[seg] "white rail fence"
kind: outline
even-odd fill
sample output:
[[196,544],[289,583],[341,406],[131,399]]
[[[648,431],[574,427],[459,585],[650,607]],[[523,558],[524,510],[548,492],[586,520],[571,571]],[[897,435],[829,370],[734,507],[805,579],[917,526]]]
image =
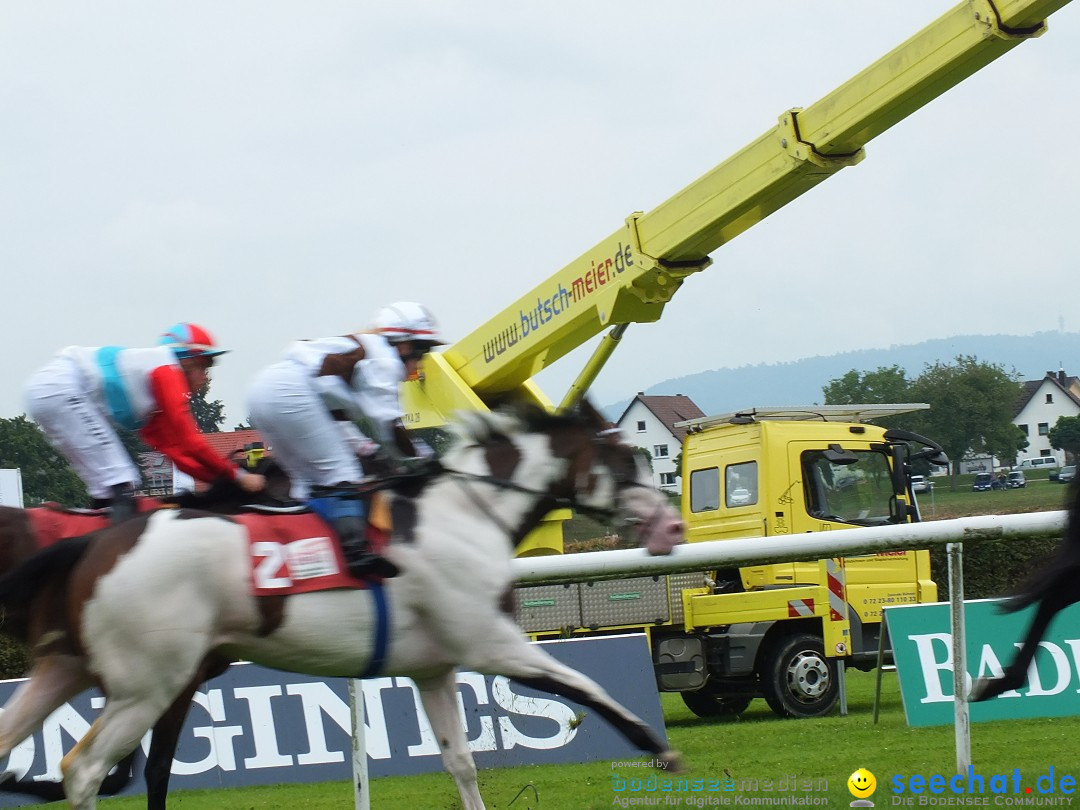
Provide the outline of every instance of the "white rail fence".
[[718,566],[746,566],[922,548],[949,543],[966,543],[1044,537],[1061,537],[1065,522],[1065,511],[1007,515],[994,515],[879,527],[849,528],[835,531],[693,543],[680,546],[668,557],[652,557],[643,549],[614,550],[516,559],[512,561],[515,578],[520,583],[560,583],[699,571]]

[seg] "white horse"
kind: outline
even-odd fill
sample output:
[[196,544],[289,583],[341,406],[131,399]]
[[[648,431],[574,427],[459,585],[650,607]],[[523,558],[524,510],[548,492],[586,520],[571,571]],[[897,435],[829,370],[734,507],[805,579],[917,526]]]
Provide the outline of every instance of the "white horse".
[[457,667],[510,677],[530,687],[562,695],[596,711],[663,768],[678,768],[678,757],[639,718],[613,700],[599,685],[531,645],[506,611],[513,582],[510,562],[514,545],[552,508],[569,505],[596,512],[617,512],[634,525],[651,553],[668,553],[682,538],[682,523],[664,495],[653,488],[631,448],[620,441],[591,407],[572,417],[471,414],[462,417],[454,446],[443,459],[444,470],[412,496],[393,494],[394,537],[387,553],[403,573],[384,584],[385,621],[380,622],[373,590],[339,590],[284,597],[253,597],[250,593],[251,567],[246,530],[228,518],[192,512],[160,512],[45,551],[0,581],[0,599],[9,620],[36,642],[32,677],[0,715],[0,757],[34,730],[64,700],[93,684],[107,696],[103,713],[62,762],[65,794],[75,810],[95,808],[97,788],[113,764],[134,748],[212,652],[275,668],[323,676],[401,675],[412,677],[466,809],[484,808],[458,708],[454,672]]

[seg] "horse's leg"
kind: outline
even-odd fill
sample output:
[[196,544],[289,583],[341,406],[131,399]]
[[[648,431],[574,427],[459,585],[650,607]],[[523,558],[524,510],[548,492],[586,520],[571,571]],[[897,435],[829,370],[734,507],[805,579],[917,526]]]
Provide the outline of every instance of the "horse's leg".
[[147,789],[147,810],[166,810],[168,789],[172,764],[183,725],[189,711],[193,695],[201,683],[223,673],[228,667],[228,661],[211,656],[204,660],[195,676],[178,696],[154,726],[144,772]]
[[109,655],[112,649],[107,638],[101,641],[93,651],[102,688],[107,696],[105,707],[90,729],[61,761],[66,796],[73,810],[90,810],[96,806],[96,793],[112,765],[136,747],[147,732],[173,705],[199,674],[205,657],[208,619],[192,607],[184,615],[189,622],[187,632],[145,634],[143,647],[130,648],[122,655]]
[[98,792],[103,796],[111,796],[121,791],[130,782],[132,773],[132,765],[138,752],[133,750],[119,761],[102,782]]
[[155,689],[155,694],[141,694],[137,691],[121,698],[110,696],[102,713],[83,737],[64,757],[61,762],[66,797],[73,810],[93,810],[96,806],[96,793],[112,765],[136,747],[155,722],[168,708],[171,702],[163,691]]
[[[0,713],[0,759],[6,757],[14,747],[38,728],[49,714],[69,699],[92,684],[80,660],[71,656],[53,655],[38,659],[32,668],[29,680],[17,689]],[[35,795],[47,801],[55,801],[63,798],[63,789],[59,783],[36,782],[25,786],[5,785],[4,790]],[[0,783],[7,783],[13,773],[0,773]]]
[[1019,650],[1000,678],[980,677],[973,685],[968,698],[969,702],[981,702],[1021,687],[1027,678],[1028,669],[1034,659],[1039,643],[1053,618],[1060,610],[1077,600],[1052,593],[1039,602],[1034,616]]
[[569,698],[598,712],[635,746],[654,755],[658,767],[677,772],[681,766],[678,753],[668,748],[643,721],[609,696],[595,681],[557,661],[537,646],[529,644],[515,624],[503,618],[487,632],[476,631],[474,644],[464,652],[461,664],[463,668],[490,674],[502,674],[530,687]]
[[90,686],[91,681],[80,658],[63,655],[50,655],[37,660],[33,666],[28,681],[18,688],[0,713],[0,758],[8,755],[12,748],[36,730],[50,713],[60,706],[67,700]]
[[198,680],[191,682],[169,707],[154,725],[150,747],[144,769],[144,776],[147,788],[147,810],[165,810],[172,765],[181,731],[189,710],[192,698],[198,687]]
[[1025,682],[1027,671],[1038,649],[1038,645],[1053,618],[1058,612],[1080,600],[1080,590],[1076,586],[1077,571],[1080,566],[1080,483],[1074,481],[1069,490],[1067,506],[1068,512],[1065,533],[1056,555],[1049,565],[1036,574],[1021,593],[1006,602],[1005,610],[1014,611],[1033,603],[1037,604],[1036,612],[1019,652],[1003,673],[1001,679],[981,678],[974,683],[968,698],[969,702],[980,702],[1018,688]]
[[436,736],[445,768],[452,776],[457,786],[464,810],[484,810],[484,804],[478,789],[475,763],[469,749],[458,706],[456,681],[452,669],[443,676],[416,682],[425,712]]

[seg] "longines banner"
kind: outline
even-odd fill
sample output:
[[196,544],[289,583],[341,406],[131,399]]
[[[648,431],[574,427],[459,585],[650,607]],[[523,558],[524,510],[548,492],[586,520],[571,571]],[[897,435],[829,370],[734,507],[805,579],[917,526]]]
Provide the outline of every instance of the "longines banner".
[[[195,696],[172,769],[171,789],[188,789],[351,779],[351,716],[346,679],[322,679],[269,670],[252,664],[239,664],[204,686]],[[479,768],[630,758],[640,755],[599,716],[566,699],[528,689],[507,679],[464,672],[458,674],[459,701],[470,746]],[[371,777],[442,770],[438,743],[420,708],[418,692],[410,679],[382,677],[362,681],[369,769]],[[663,734],[663,720],[649,650],[643,634],[544,643],[544,648],[560,661],[594,678],[614,697]],[[100,713],[102,699],[97,692],[86,692],[49,716],[41,730],[15,748],[0,769],[13,771],[20,780],[60,780],[60,761]],[[133,767],[135,777],[121,796],[145,792],[142,771],[149,735]],[[0,793],[0,808],[34,803],[34,799]],[[21,681],[0,682],[0,700],[6,701]]]
[[[950,606],[946,602],[934,604],[886,607],[885,614],[900,682],[902,699],[909,726],[953,724],[954,718],[953,662]],[[970,705],[971,722],[1011,718],[1080,715],[1080,604],[1062,611],[1052,623],[1040,646],[1024,686],[986,702]],[[997,611],[998,600],[973,600],[965,603],[965,626],[968,686],[977,677],[998,676],[1014,656],[1035,611],[1032,607],[1011,615]]]

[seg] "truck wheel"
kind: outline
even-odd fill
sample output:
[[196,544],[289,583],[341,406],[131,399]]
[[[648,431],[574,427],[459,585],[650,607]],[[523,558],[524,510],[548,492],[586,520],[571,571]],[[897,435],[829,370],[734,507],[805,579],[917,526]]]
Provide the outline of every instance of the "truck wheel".
[[696,691],[686,691],[681,693],[684,704],[698,717],[711,719],[734,718],[742,714],[752,701],[752,697],[748,696],[717,693],[707,687]]
[[806,718],[823,716],[832,710],[838,698],[838,684],[835,662],[825,657],[822,639],[807,633],[797,633],[780,638],[765,654],[761,671],[761,684],[764,697],[771,709],[782,717]]

